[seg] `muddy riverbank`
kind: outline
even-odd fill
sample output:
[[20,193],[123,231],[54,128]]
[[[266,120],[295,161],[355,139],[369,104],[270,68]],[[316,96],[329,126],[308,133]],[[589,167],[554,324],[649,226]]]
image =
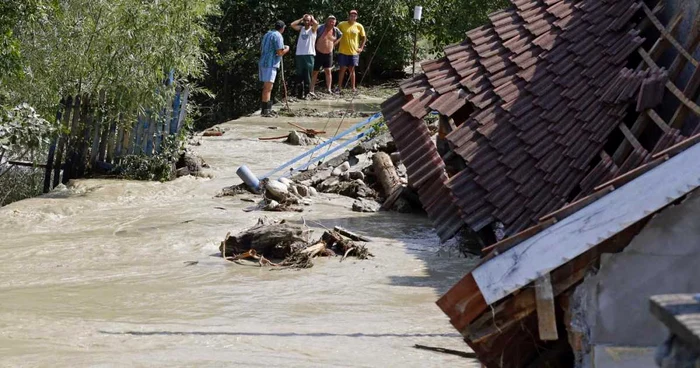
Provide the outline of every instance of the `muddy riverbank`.
[[[243,212],[251,204],[236,197],[215,197],[223,187],[240,183],[234,172],[243,163],[260,175],[307,149],[278,142],[261,142],[258,137],[290,129],[289,121],[315,129],[327,128],[328,136],[355,123],[359,119],[293,117],[263,118],[254,116],[222,124],[223,136],[195,138],[202,144],[190,147],[208,163],[214,179],[187,177],[164,183],[105,180],[80,180],[63,189],[38,198],[21,201],[0,209],[0,294],[0,366],[213,366],[269,366],[306,367],[321,366],[386,367],[479,366],[476,362],[459,357],[413,349],[414,343],[463,350],[467,347],[433,302],[471,268],[470,262],[441,246],[426,217],[392,213],[352,213],[352,199],[323,193],[302,213]],[[312,269],[273,271],[228,263],[215,256],[226,233],[248,229],[261,215],[299,223],[303,215],[319,237],[322,229],[308,220],[331,226],[338,225],[374,239],[368,246],[375,257],[369,260],[320,259]],[[381,98],[360,98],[357,111],[374,111]],[[323,100],[300,105],[321,110]]]

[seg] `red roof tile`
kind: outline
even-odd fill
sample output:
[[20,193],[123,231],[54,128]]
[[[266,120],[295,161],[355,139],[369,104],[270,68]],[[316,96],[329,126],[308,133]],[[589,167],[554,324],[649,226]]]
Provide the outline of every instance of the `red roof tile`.
[[[513,0],[510,8],[489,15],[489,24],[468,32],[463,42],[445,47],[445,57],[422,64],[425,74],[401,84],[403,104],[399,105],[392,98],[382,109],[391,119],[389,128],[402,154],[408,157],[407,167],[410,185],[417,186],[430,207],[429,216],[434,220],[450,219],[439,231],[441,237],[453,235],[455,211],[463,223],[476,231],[492,221],[500,221],[512,232],[532,224],[540,216],[572,199],[576,192],[590,186],[617,169],[611,160],[591,167],[591,162],[599,155],[607,138],[619,123],[629,103],[637,103],[641,108],[660,99],[651,87],[661,83],[660,74],[629,77],[630,71],[623,72],[623,63],[642,41],[636,32],[629,31],[631,21],[639,8],[633,0]],[[417,123],[430,109],[465,123],[446,136],[454,151],[467,166],[450,179],[444,178],[444,166],[436,152],[426,155],[411,154],[410,149],[424,150],[429,138]],[[670,135],[658,143],[659,151],[675,139]],[[445,194],[452,202],[439,199],[425,188]],[[627,166],[647,158],[641,151]],[[417,96],[408,102],[410,94]]]

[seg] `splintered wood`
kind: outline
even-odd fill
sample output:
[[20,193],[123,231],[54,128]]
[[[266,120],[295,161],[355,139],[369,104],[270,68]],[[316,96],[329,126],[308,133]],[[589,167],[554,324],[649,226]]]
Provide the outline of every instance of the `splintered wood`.
[[341,261],[350,256],[360,259],[366,259],[373,256],[364,245],[353,241],[367,241],[367,239],[344,229],[333,231],[326,231],[320,239],[312,243],[307,238],[311,230],[304,225],[291,224],[285,221],[271,221],[266,218],[261,218],[256,225],[251,228],[233,236],[229,232],[219,248],[224,259],[238,263],[242,260],[255,260],[259,266],[266,266],[296,268],[309,268],[313,266],[313,259],[319,257],[327,257],[342,256]]

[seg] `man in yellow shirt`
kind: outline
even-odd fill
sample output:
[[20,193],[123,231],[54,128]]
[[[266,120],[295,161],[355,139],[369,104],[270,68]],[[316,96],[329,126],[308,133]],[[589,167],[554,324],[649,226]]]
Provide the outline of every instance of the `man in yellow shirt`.
[[339,74],[339,92],[342,92],[346,69],[349,71],[351,84],[353,93],[356,93],[355,72],[355,67],[359,65],[359,55],[364,49],[367,39],[364,28],[361,24],[357,22],[358,14],[356,10],[350,10],[348,20],[340,23],[338,27],[343,36],[340,38],[338,62],[340,67]]

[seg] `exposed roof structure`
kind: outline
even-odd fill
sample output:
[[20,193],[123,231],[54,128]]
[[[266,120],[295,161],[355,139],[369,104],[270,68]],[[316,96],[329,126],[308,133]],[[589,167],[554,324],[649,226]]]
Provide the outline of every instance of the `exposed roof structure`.
[[[566,326],[568,294],[599,261],[600,254],[623,250],[656,213],[682,200],[700,186],[700,166],[695,162],[700,152],[700,107],[695,102],[700,91],[700,62],[692,56],[700,53],[700,18],[697,14],[683,44],[675,38],[682,15],[671,18],[665,25],[655,16],[662,8],[624,0],[594,1],[514,1],[510,9],[492,15],[490,25],[471,31],[463,43],[445,48],[447,57],[425,64],[426,73],[403,83],[401,91],[383,105],[383,111],[409,173],[409,183],[418,189],[422,202],[442,239],[448,238],[466,224],[475,231],[493,221],[502,221],[511,236],[484,249],[483,261],[437,302],[486,367],[518,367],[542,362],[575,349],[576,342],[555,334]],[[455,128],[447,137],[453,152],[463,160],[465,165],[450,173],[421,120],[432,109],[452,118]],[[540,308],[541,295],[549,297],[551,329],[544,331]],[[573,32],[561,27],[569,15],[589,25]],[[552,55],[561,47],[566,50],[566,66]],[[511,48],[517,42],[530,51],[514,52]],[[554,40],[539,39],[549,32],[554,32]],[[614,16],[597,15],[601,7]]]
[[[488,24],[469,32],[463,42],[445,47],[445,57],[422,64],[424,73],[402,83],[400,92],[382,104],[383,113],[408,171],[409,184],[418,190],[423,205],[442,239],[449,239],[465,224],[475,232],[496,221],[505,224],[506,235],[512,235],[538,222],[540,218],[576,199],[592,193],[597,186],[650,161],[653,155],[693,134],[696,127],[681,129],[688,112],[700,111],[687,97],[696,93],[700,83],[700,73],[695,73],[683,92],[671,83],[688,63],[698,64],[673,37],[662,38],[648,53],[641,48],[645,40],[640,34],[643,26],[667,36],[679,22],[677,18],[665,29],[645,3],[630,0],[514,0],[509,8],[490,15]],[[447,155],[457,155],[465,162],[455,175],[448,176],[447,169],[422,120],[431,110],[451,118],[453,129],[447,136],[452,151]],[[663,86],[678,98],[684,107],[667,123],[653,110],[664,98]],[[669,45],[683,49],[668,70],[658,67],[654,62]],[[650,121],[662,132],[650,140],[639,143]],[[628,67],[630,62],[641,58],[646,62],[634,69]]]

